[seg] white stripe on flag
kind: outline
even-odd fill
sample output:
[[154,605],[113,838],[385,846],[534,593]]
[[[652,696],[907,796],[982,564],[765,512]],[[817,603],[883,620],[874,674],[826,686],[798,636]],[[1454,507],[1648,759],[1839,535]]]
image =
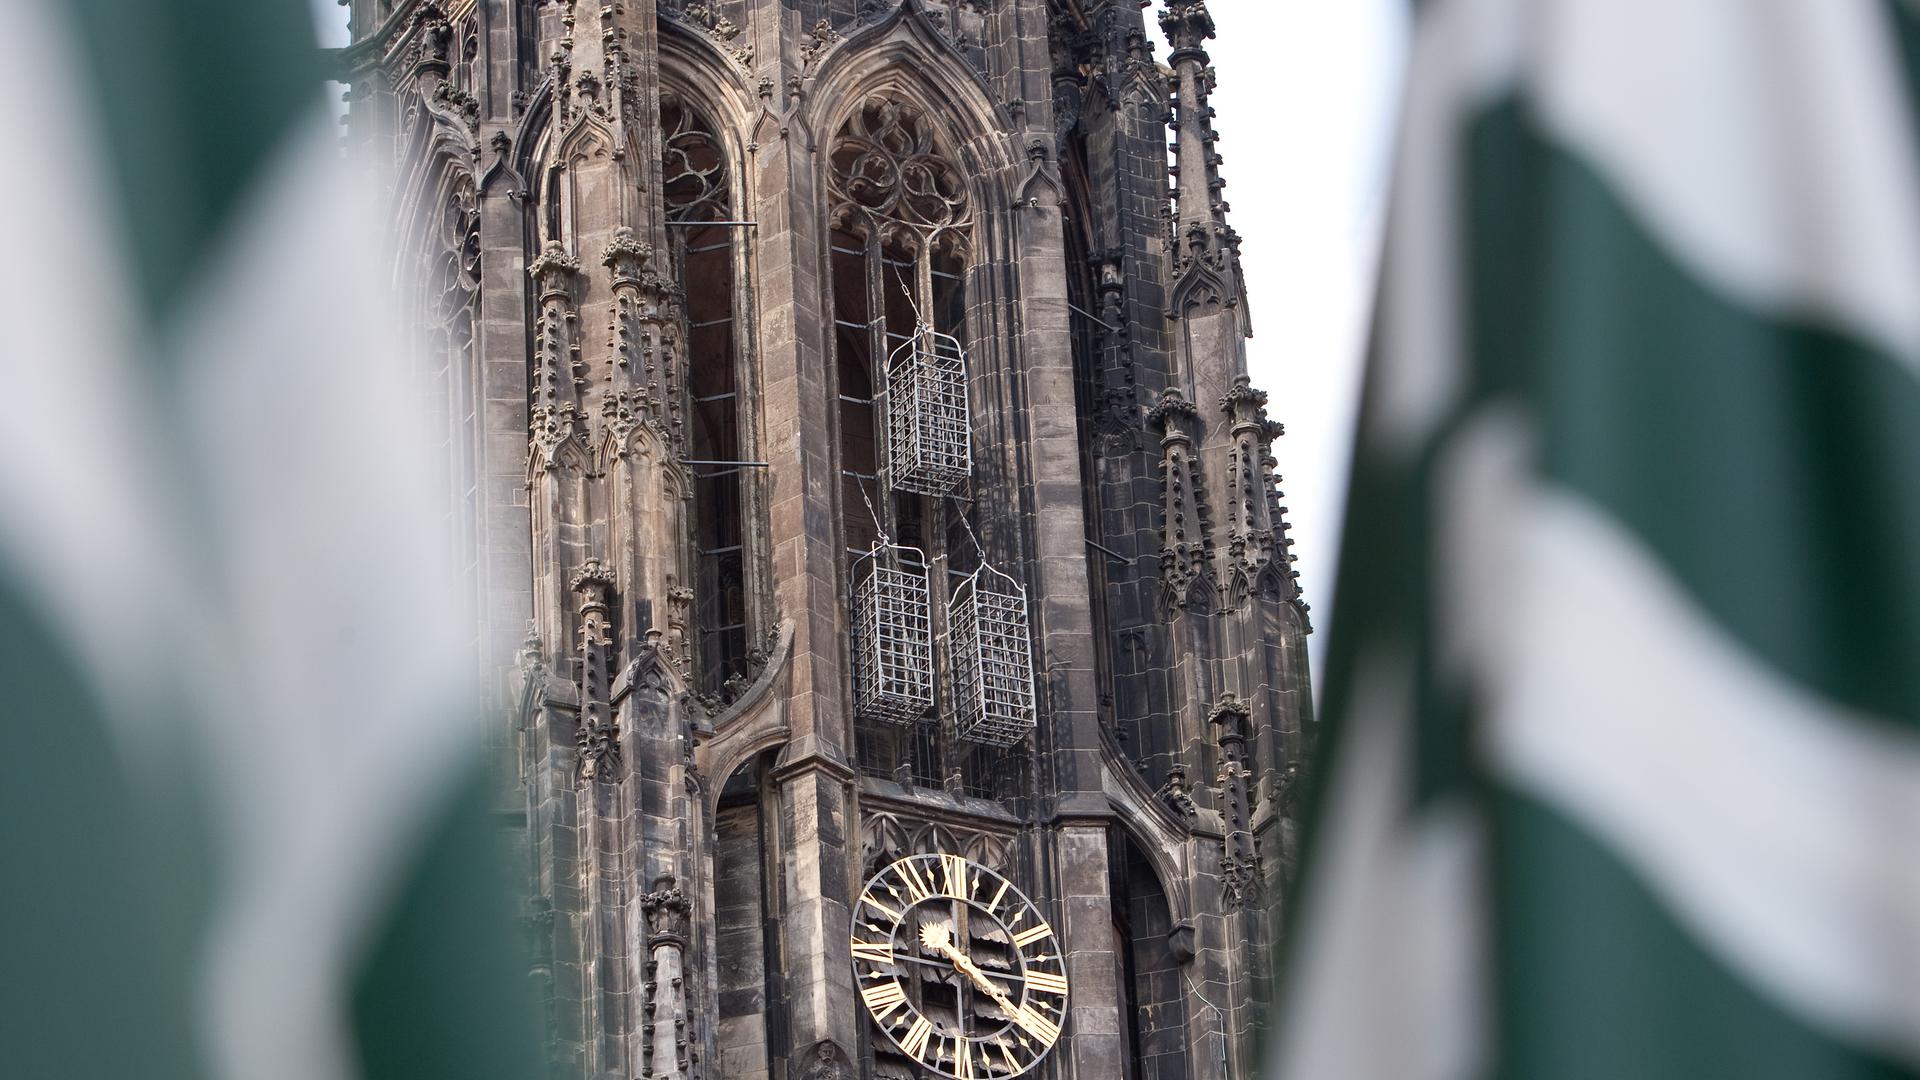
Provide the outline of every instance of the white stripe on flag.
[[[0,431],[0,560],[16,586],[36,597],[45,616],[60,623],[68,645],[82,659],[123,736],[165,710],[151,708],[152,694],[172,678],[171,639],[160,627],[188,624],[193,591],[182,587],[166,506],[167,472],[146,404],[153,391],[149,371],[135,363],[138,312],[105,166],[99,127],[85,107],[92,95],[75,81],[74,49],[66,19],[53,5],[17,4],[8,7],[8,32],[0,38],[0,144],[31,149],[31,160],[0,171],[0,204],[9,207],[10,256],[0,262],[0,367],[8,409]],[[127,765],[145,765],[171,741],[170,733],[145,730],[155,741],[125,754]]]
[[1381,262],[1381,314],[1365,412],[1369,427],[1386,444],[1381,448],[1408,455],[1425,443],[1433,428],[1455,404],[1466,383],[1466,367],[1460,354],[1463,281],[1459,280],[1462,135],[1473,111],[1498,95],[1518,75],[1520,0],[1432,0],[1415,23],[1387,225],[1388,248]]
[[1484,1055],[1482,825],[1464,803],[1443,801],[1408,817],[1411,788],[1412,665],[1404,649],[1363,657],[1355,694],[1315,849],[1313,872],[1305,881],[1284,998],[1286,1015],[1267,1075],[1279,1077],[1394,1077],[1400,1080],[1463,1080],[1477,1074]]
[[1920,165],[1895,34],[1875,0],[1550,0],[1533,17],[1545,32],[1541,54],[1528,64],[1531,91],[1552,139],[1581,155],[1648,223],[1675,256],[1698,276],[1750,306],[1839,321],[1911,364],[1920,364]]
[[1492,700],[1486,753],[1509,782],[1573,816],[1629,863],[1702,943],[1776,1000],[1839,1035],[1863,1039],[1920,1064],[1920,738],[1817,698],[1758,663],[1701,613],[1650,554],[1606,517],[1575,496],[1537,489],[1510,518],[1475,519],[1485,538],[1507,529],[1517,536],[1504,594],[1489,599],[1486,612],[1505,612],[1504,647],[1483,654]]
[[226,696],[208,707],[229,887],[216,906],[207,1004],[214,1057],[225,1077],[336,1080],[353,1074],[355,1047],[343,1014],[360,949],[393,886],[399,856],[421,838],[436,803],[471,769],[481,742],[446,538],[445,489],[436,483],[428,432],[435,429],[387,289],[391,262],[378,248],[375,179],[342,158],[332,118],[316,95],[313,110],[260,175],[183,317],[180,350],[195,471],[205,486],[206,540],[219,573],[224,633],[203,659]]

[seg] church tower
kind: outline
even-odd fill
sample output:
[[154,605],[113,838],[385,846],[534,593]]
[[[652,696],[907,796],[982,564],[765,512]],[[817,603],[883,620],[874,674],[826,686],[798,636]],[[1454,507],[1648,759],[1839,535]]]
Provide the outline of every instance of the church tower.
[[1296,858],[1292,783],[1313,741],[1305,614],[1289,550],[1265,395],[1246,378],[1247,306],[1210,104],[1213,21],[1203,0],[1164,0],[1156,14],[1172,51],[1158,61],[1139,0],[351,0],[349,140],[394,168],[395,289],[409,297],[440,391],[419,413],[443,432],[459,565],[467,575],[475,671],[510,759],[501,817],[524,851],[532,964],[553,1078],[1226,1080],[1254,1075],[1279,887]]

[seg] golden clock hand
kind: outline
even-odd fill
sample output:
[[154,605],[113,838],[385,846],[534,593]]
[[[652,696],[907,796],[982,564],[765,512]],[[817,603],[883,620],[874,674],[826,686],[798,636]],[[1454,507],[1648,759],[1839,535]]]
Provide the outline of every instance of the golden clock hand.
[[965,955],[956,953],[954,963],[978,988],[1010,1015],[1016,1007],[1011,1000],[999,986],[991,981],[989,976]]
[[963,955],[956,955],[955,964],[985,993],[1003,1005],[1010,1005],[1010,1001],[996,984],[992,982],[989,976],[968,958]]
[[942,925],[930,924],[921,927],[921,941],[924,946],[947,958],[957,970],[968,977],[978,988],[1003,1009],[1011,1013],[1015,1007],[1010,998],[965,954],[954,945],[950,930]]

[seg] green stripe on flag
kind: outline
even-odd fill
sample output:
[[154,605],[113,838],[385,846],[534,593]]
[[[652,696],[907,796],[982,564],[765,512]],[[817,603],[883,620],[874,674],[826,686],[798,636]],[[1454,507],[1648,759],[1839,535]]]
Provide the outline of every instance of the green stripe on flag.
[[1920,528],[1920,387],[1911,368],[1848,337],[1782,313],[1758,314],[1730,301],[1679,267],[1601,180],[1579,158],[1541,139],[1515,106],[1485,113],[1474,132],[1476,187],[1513,177],[1516,148],[1524,148],[1535,196],[1479,210],[1472,230],[1478,311],[1474,355],[1486,371],[1522,373],[1546,437],[1543,466],[1549,476],[1597,503],[1642,537],[1719,623],[1767,663],[1837,703],[1920,726]]
[[[1913,5],[1880,0],[1756,9],[1737,0],[1667,7],[1652,0],[1449,0],[1422,8],[1379,316],[1343,548],[1323,747],[1314,771],[1349,788],[1316,793],[1289,953],[1297,963],[1287,1061],[1298,1073],[1361,1075],[1386,1061],[1417,1062],[1422,1075],[1665,1080],[1876,1080],[1917,1075],[1905,967],[1891,968],[1913,940],[1903,797],[1920,742],[1920,357],[1890,353],[1907,322],[1862,265],[1911,271],[1903,163],[1859,148],[1907,150],[1915,132],[1891,127],[1878,30],[1898,28],[1909,94],[1920,88],[1920,24]],[[1391,760],[1356,778],[1339,772],[1349,754],[1386,759],[1400,725],[1413,736],[1414,789],[1395,785]],[[1476,813],[1489,820],[1490,878],[1445,877],[1473,856]],[[1483,911],[1492,971],[1428,945],[1475,940]],[[1478,1013],[1455,1007],[1489,984],[1490,1044],[1474,1038]],[[1416,668],[1407,694],[1382,690],[1410,654]],[[1691,108],[1651,114],[1698,82]],[[1648,39],[1645,72],[1619,61]],[[1400,1058],[1373,1052],[1378,1039],[1413,1048]]]
[[1498,928],[1499,1077],[1523,1080],[1893,1080],[1920,1075],[1816,1031],[1755,993],[1749,984],[1710,956],[1673,918],[1637,874],[1575,824],[1544,803],[1506,792],[1495,801],[1497,851],[1494,926]]
[[192,901],[175,858],[180,851],[147,807],[140,805],[135,784],[124,774],[106,714],[83,671],[57,643],[61,638],[13,588],[7,574],[0,572],[0,684],[7,694],[8,740],[0,759],[0,830],[5,883],[0,886],[0,925],[5,925],[4,989],[0,994],[0,1072],[17,1077],[129,1077],[182,1080],[200,1075],[193,1041],[190,933],[179,920]]
[[421,1080],[425,1078],[538,1077],[538,1028],[523,933],[518,930],[508,897],[514,895],[500,834],[488,801],[487,769],[478,761],[449,791],[393,896],[352,989],[352,1010],[363,1080]]
[[231,213],[253,187],[260,170],[287,135],[297,129],[296,117],[315,112],[321,104],[321,69],[309,5],[301,0],[69,0],[53,7],[73,20],[73,54],[85,65],[105,143],[105,156],[121,203],[113,219],[126,234],[134,275],[152,314],[162,320],[187,286]]
[[1884,0],[1884,5],[1893,28],[1895,40],[1899,48],[1902,72],[1908,86],[1908,98],[1915,108],[1920,109],[1920,11],[1916,11],[1914,0]]

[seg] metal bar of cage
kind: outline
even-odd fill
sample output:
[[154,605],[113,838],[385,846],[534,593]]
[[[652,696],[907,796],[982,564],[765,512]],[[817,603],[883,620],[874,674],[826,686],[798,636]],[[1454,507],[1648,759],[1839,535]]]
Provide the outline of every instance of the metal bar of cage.
[[948,628],[954,677],[955,709],[955,734],[963,740],[1003,747],[1020,743],[1037,724],[1030,624],[1026,592],[1017,580],[984,563],[955,589],[948,603]]
[[890,353],[885,380],[888,484],[895,489],[937,496],[950,493],[971,476],[971,420],[968,400],[966,354],[958,339],[920,324],[912,337]]
[[852,576],[855,582],[850,602],[854,711],[859,718],[896,724],[909,724],[922,718],[933,703],[933,634],[927,560],[921,549],[892,544],[883,537],[871,550],[855,559]]

